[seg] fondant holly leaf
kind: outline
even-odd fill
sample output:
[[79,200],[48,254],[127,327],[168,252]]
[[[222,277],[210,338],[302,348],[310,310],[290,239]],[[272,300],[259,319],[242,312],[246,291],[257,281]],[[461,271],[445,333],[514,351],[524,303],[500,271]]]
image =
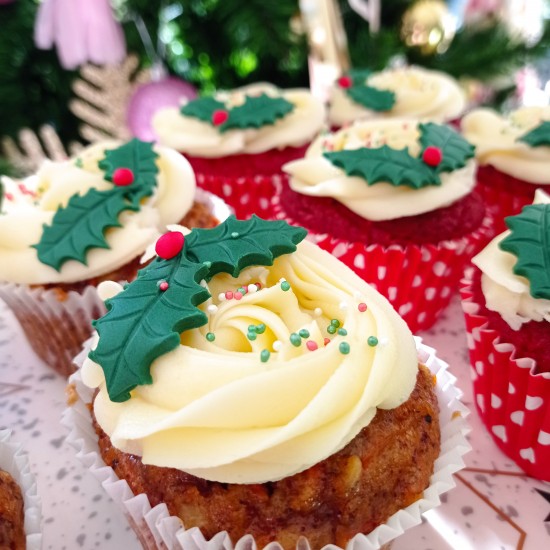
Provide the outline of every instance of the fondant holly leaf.
[[244,103],[230,110],[227,121],[219,127],[222,132],[236,128],[259,128],[266,125],[274,124],[276,120],[282,118],[294,110],[294,104],[281,97],[271,97],[264,93],[258,96],[246,96]]
[[441,150],[442,156],[442,161],[434,168],[438,173],[443,172],[449,172],[465,166],[468,159],[474,157],[475,147],[454,130],[447,126],[431,123],[419,124],[420,136],[419,140],[423,151],[429,146],[436,146]]
[[[137,278],[116,296],[105,303],[109,312],[93,323],[100,336],[97,348],[90,353],[90,358],[102,366],[110,399],[115,402],[122,402],[130,398],[130,391],[138,385],[151,384],[150,364],[158,357],[176,348],[180,342],[180,333],[191,328],[202,326],[208,321],[206,315],[196,307],[210,297],[207,290],[198,283],[207,275],[208,267],[191,262],[181,253],[170,262],[157,258],[147,267],[140,271]],[[161,292],[157,283],[162,280],[168,283],[168,289]]]
[[440,185],[441,181],[437,173],[420,159],[410,155],[407,149],[397,150],[385,145],[379,148],[363,148],[322,153],[331,163],[343,169],[347,175],[361,177],[370,185],[379,182],[387,182],[396,186],[405,185],[417,189],[430,185]]
[[382,112],[390,110],[395,105],[395,93],[389,90],[382,90],[362,84],[358,84],[346,89],[347,95],[355,102],[371,110]]
[[526,143],[532,147],[536,147],[544,145],[550,145],[550,121],[544,121],[535,128],[517,139],[519,141]]
[[[183,250],[169,260],[157,258],[148,266],[140,271],[136,280],[132,282],[121,292],[106,302],[108,312],[93,324],[100,335],[98,347],[89,354],[90,358],[100,364],[104,372],[109,395],[112,401],[120,402],[129,399],[131,390],[137,386],[151,383],[150,365],[158,357],[176,348],[180,342],[180,334],[184,331],[204,325],[207,321],[206,315],[196,307],[211,296],[200,284],[201,279],[208,279],[217,273],[224,272],[237,276],[241,270],[252,265],[272,265],[274,258],[296,250],[296,245],[308,234],[303,228],[290,226],[284,221],[266,221],[254,216],[250,220],[239,221],[231,217],[214,229],[194,229],[186,236]],[[168,286],[164,290],[160,287],[159,282],[165,282]]]
[[158,155],[153,149],[153,144],[149,142],[145,142],[134,138],[127,143],[115,149],[105,151],[105,158],[99,161],[98,165],[100,169],[104,171],[106,180],[112,182],[114,172],[119,168],[126,168],[131,170],[134,176],[134,181],[128,188],[127,198],[132,201],[135,206],[138,206],[140,201],[144,198],[152,194],[157,182],[158,167],[156,163],[156,159]]
[[550,204],[537,204],[525,206],[520,214],[505,218],[506,223],[512,232],[499,243],[500,248],[515,255],[518,259],[513,268],[514,273],[527,278],[530,284],[530,294],[535,298],[550,299]]
[[109,248],[104,236],[105,230],[110,227],[121,227],[117,216],[125,209],[137,209],[125,199],[124,190],[119,187],[112,190],[102,191],[91,189],[83,196],[76,194],[71,197],[66,207],[60,207],[55,214],[51,226],[44,225],[43,232],[40,242],[34,246],[37,250],[38,259],[43,263],[50,266],[59,271],[64,262],[71,259],[86,264],[86,254],[90,248]]
[[354,68],[356,69],[351,69],[347,72],[347,76],[351,78],[354,85],[361,84],[365,84],[368,77],[372,75],[373,71],[369,69],[362,69]]
[[210,96],[208,97],[204,97],[189,101],[186,105],[182,106],[180,110],[181,114],[211,123],[213,113],[217,110],[226,110],[225,104]]

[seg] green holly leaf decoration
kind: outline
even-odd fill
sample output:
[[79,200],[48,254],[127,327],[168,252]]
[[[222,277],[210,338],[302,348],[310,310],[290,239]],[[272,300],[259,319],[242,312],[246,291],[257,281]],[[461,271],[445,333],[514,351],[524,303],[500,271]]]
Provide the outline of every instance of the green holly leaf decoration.
[[373,71],[369,69],[364,69],[354,68],[356,69],[351,69],[347,72],[347,76],[351,78],[354,85],[365,84],[366,80],[373,74]]
[[120,227],[118,217],[123,210],[138,211],[143,198],[151,195],[156,185],[156,177],[158,170],[155,160],[158,155],[152,150],[152,144],[135,139],[116,149],[105,151],[105,158],[99,161],[98,165],[105,173],[105,180],[112,181],[114,172],[119,168],[131,169],[135,179],[130,185],[122,186],[113,185],[112,189],[100,191],[92,188],[83,195],[74,194],[65,207],[60,207],[54,215],[51,225],[44,225],[42,235],[38,244],[34,245],[39,261],[59,271],[64,263],[69,260],[75,260],[86,265],[86,255],[90,248],[109,248],[104,236],[107,228]]
[[526,143],[532,147],[536,147],[546,145],[550,145],[550,121],[544,121],[535,128],[517,139],[519,141]]
[[343,169],[347,175],[362,177],[369,186],[381,181],[391,183],[395,186],[404,185],[417,189],[430,185],[440,185],[441,181],[437,173],[420,159],[410,155],[408,149],[396,150],[386,145],[379,148],[363,148],[322,153],[332,164]]
[[505,218],[506,223],[512,232],[499,243],[499,247],[503,250],[513,254],[517,257],[517,261],[513,268],[515,274],[527,278],[530,284],[530,294],[535,298],[550,299],[550,204],[538,204],[525,206],[520,214]]
[[[304,228],[290,226],[285,221],[266,221],[254,216],[249,220],[239,221],[232,216],[214,229],[194,229],[186,236],[183,250],[173,258],[166,260],[157,257],[151,264],[140,271],[136,280],[132,282],[121,292],[106,302],[108,313],[93,323],[100,336],[97,348],[90,353],[90,358],[100,364],[104,372],[109,396],[112,401],[121,402],[130,398],[130,391],[137,386],[151,383],[150,366],[155,359],[177,347],[180,342],[180,333],[206,324],[208,318],[197,306],[209,298],[209,292],[199,284],[202,279],[208,280],[217,273],[224,272],[237,276],[242,269],[254,265],[272,265],[275,257],[296,251],[296,245],[308,234]],[[163,291],[159,285],[167,282],[167,288]]]
[[465,166],[468,159],[474,157],[475,151],[475,147],[449,126],[431,123],[419,124],[420,136],[419,140],[423,151],[429,146],[435,146],[439,148],[442,154],[442,161],[434,168],[438,173],[443,172],[451,172]]
[[363,84],[354,84],[354,85],[346,89],[346,94],[355,102],[371,110],[379,112],[387,111],[392,109],[395,103],[395,93],[388,90],[382,90]]
[[225,104],[211,97],[203,97],[188,102],[187,104],[181,107],[180,112],[185,116],[191,117],[211,123],[213,113],[218,110],[226,110]]

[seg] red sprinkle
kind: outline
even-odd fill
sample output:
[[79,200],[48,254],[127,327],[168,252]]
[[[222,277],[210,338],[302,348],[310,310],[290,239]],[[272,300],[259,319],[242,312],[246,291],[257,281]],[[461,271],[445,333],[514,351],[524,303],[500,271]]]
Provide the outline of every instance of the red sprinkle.
[[227,120],[229,116],[229,115],[228,111],[220,109],[219,110],[215,110],[212,115],[212,121],[213,125],[218,126],[224,124]]
[[339,86],[346,89],[351,87],[353,84],[351,77],[347,76],[342,76],[337,81]]
[[329,344],[332,341],[328,338],[326,337],[325,336],[324,341],[325,346]]
[[243,293],[238,291],[233,294],[235,300],[241,300],[243,296]]
[[5,192],[4,196],[9,200],[12,201],[14,200],[14,196],[10,193],[9,192]]
[[443,157],[441,149],[435,146],[427,146],[423,153],[422,158],[423,162],[432,167],[438,166],[441,162]]
[[225,297],[228,301],[229,300],[233,299],[233,293],[232,291],[228,291],[225,293]]
[[169,288],[169,283],[165,281],[162,281],[159,285],[159,289],[164,292],[165,291]]
[[155,246],[155,250],[158,256],[166,260],[168,260],[180,253],[183,248],[185,239],[182,233],[175,231],[170,231],[161,236],[157,241]]
[[18,187],[22,194],[26,195],[35,196],[35,193],[27,188],[23,183],[19,183],[18,186]]
[[114,185],[119,186],[126,186],[131,184],[134,180],[134,174],[132,170],[128,168],[121,167],[116,169],[113,174],[112,179]]
[[358,310],[361,312],[365,312],[367,309],[367,305],[364,303],[359,303],[358,306]]
[[307,348],[311,351],[315,351],[318,347],[317,343],[316,342],[312,340],[308,340],[306,343]]

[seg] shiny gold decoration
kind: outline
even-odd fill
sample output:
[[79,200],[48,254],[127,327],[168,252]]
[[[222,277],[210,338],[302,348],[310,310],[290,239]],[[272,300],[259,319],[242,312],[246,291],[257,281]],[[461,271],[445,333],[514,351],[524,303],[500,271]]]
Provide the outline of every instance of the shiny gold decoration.
[[444,52],[449,46],[455,34],[456,28],[456,19],[450,12],[445,2],[441,0],[419,0],[407,9],[402,18],[401,37],[408,47],[417,47],[423,55],[427,56]]

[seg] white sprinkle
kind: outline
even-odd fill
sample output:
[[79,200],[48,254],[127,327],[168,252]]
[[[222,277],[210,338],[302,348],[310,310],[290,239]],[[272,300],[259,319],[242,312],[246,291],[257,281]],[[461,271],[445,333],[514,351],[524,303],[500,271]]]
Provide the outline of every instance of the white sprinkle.
[[362,295],[359,291],[355,291],[353,295],[353,296],[356,300],[360,300],[362,299]]
[[211,305],[207,306],[207,311],[211,314],[215,314],[218,310],[218,306],[217,306],[214,304],[209,304]]
[[206,288],[208,288],[207,285],[206,281],[204,280],[205,279],[201,280],[199,284],[203,287]]
[[221,303],[222,302],[226,300],[225,296],[225,292],[224,294],[223,292],[218,295],[218,299]]
[[381,346],[387,346],[389,343],[389,339],[385,337],[381,337],[383,338],[379,338],[378,344],[379,348]]
[[348,308],[348,306],[347,302],[340,302],[339,307],[344,310]]
[[314,310],[314,313],[315,317],[320,317],[322,314],[322,309],[320,307],[316,307]]
[[252,293],[257,292],[258,288],[255,284],[249,284],[247,287],[247,291],[250,293]]
[[283,345],[281,341],[277,340],[275,340],[272,345],[274,351],[279,351],[282,349],[282,345]]

